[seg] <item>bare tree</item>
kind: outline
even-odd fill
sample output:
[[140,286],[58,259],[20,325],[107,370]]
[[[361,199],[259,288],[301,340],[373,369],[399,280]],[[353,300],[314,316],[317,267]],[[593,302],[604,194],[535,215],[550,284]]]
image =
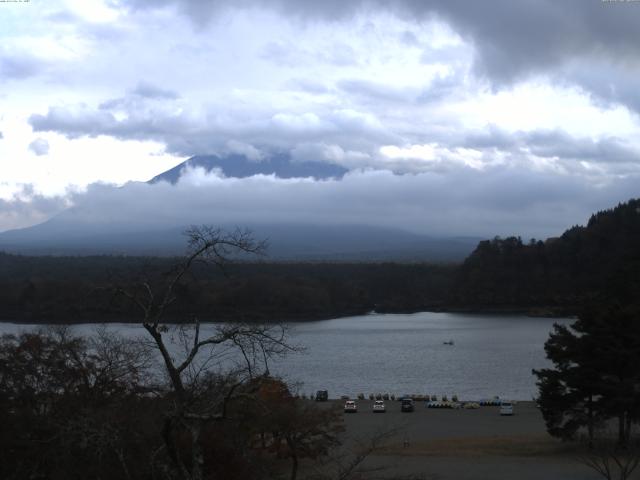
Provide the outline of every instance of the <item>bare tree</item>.
[[[149,334],[161,356],[171,389],[171,407],[165,418],[162,433],[166,452],[171,461],[173,474],[185,479],[198,480],[203,479],[204,461],[201,440],[202,431],[211,423],[225,419],[229,402],[253,394],[260,382],[246,381],[268,374],[268,362],[270,358],[284,354],[294,349],[286,343],[286,329],[281,326],[266,326],[240,323],[220,325],[203,337],[199,318],[193,317],[179,327],[179,334],[183,349],[182,356],[175,356],[170,348],[169,328],[161,322],[166,312],[176,299],[176,289],[197,262],[207,263],[225,271],[228,262],[239,255],[262,255],[266,247],[265,242],[256,242],[248,230],[227,231],[207,226],[191,227],[186,233],[188,240],[188,252],[183,261],[174,267],[160,283],[145,280],[132,288],[118,288],[117,292],[132,300],[142,314],[142,325]],[[205,372],[220,366],[219,354],[230,348],[236,350],[242,362],[230,369],[214,376]],[[190,454],[186,460],[175,440],[178,432],[187,432],[190,438]]]

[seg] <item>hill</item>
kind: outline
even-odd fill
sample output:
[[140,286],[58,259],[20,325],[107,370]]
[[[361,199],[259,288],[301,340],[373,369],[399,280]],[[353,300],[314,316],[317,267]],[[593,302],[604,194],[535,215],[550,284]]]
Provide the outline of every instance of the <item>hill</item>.
[[628,302],[640,299],[640,199],[633,199],[614,208],[594,213],[585,226],[575,226],[567,230],[559,237],[525,243],[519,237],[497,238],[480,242],[475,250],[463,263],[458,273],[451,301],[457,305],[475,309],[511,309],[524,306],[540,310],[575,312],[582,304],[603,297]]

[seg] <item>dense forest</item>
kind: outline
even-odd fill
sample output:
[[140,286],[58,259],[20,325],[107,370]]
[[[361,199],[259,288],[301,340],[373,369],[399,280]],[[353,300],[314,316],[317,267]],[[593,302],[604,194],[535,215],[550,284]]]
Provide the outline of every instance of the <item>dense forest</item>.
[[[462,264],[378,263],[278,263],[262,261],[232,263],[223,270],[211,265],[196,265],[176,290],[176,300],[166,315],[177,321],[196,315],[204,321],[219,320],[266,321],[316,319],[370,312],[406,312],[426,310],[514,311],[545,315],[576,313],[583,302],[605,295],[627,301],[640,297],[640,200],[632,200],[613,209],[595,213],[585,226],[575,226],[557,238],[526,242],[517,237],[482,241]],[[0,253],[0,319],[7,321],[40,322],[136,321],[138,313],[131,301],[117,295],[118,288],[160,281],[180,259],[118,256],[59,257],[30,257]]]
[[599,212],[591,216],[586,226],[575,226],[564,232],[562,236],[541,241],[532,240],[527,243],[515,237],[482,241],[457,272],[451,304],[481,309],[516,309],[524,307],[541,312],[576,312],[583,304],[597,300],[602,296],[625,303],[633,302],[640,298],[640,200],[631,200],[612,209]]
[[[441,307],[453,283],[456,267],[451,265],[405,264],[384,263],[376,264],[348,263],[242,263],[229,264],[224,271],[210,265],[196,265],[190,275],[182,281],[176,290],[176,300],[166,315],[176,321],[186,320],[195,315],[204,321],[223,320],[260,321],[317,319],[370,312],[413,311]],[[0,318],[9,321],[70,323],[88,321],[136,321],[139,313],[131,302],[117,295],[117,288],[135,286],[147,281],[155,282],[169,272],[178,259],[104,256],[90,257],[28,257],[0,254]]]

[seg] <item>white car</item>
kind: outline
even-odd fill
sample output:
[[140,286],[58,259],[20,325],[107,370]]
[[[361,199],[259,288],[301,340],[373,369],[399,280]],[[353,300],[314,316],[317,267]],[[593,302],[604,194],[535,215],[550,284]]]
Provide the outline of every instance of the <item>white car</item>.
[[357,406],[356,402],[352,400],[349,400],[345,402],[344,408],[344,412],[347,413],[357,413]]
[[374,413],[385,413],[386,409],[384,401],[380,400],[376,400],[373,405],[372,409]]
[[502,402],[500,406],[500,415],[503,416],[511,416],[514,414],[513,405],[511,402]]

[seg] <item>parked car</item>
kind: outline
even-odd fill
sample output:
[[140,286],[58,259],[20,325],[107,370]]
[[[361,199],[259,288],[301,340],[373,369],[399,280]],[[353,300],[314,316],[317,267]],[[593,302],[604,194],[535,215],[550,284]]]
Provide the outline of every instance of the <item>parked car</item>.
[[401,412],[413,412],[414,410],[414,403],[413,399],[409,398],[403,398],[401,401]]
[[386,409],[385,404],[383,400],[376,400],[373,405],[372,409],[374,413],[385,413]]
[[316,394],[315,400],[318,401],[328,401],[328,391],[326,390],[318,390]]
[[357,413],[357,405],[355,401],[351,400],[347,400],[345,403],[344,408],[344,412],[347,413]]
[[511,402],[502,402],[500,406],[500,415],[503,416],[511,416],[514,414],[513,405]]

